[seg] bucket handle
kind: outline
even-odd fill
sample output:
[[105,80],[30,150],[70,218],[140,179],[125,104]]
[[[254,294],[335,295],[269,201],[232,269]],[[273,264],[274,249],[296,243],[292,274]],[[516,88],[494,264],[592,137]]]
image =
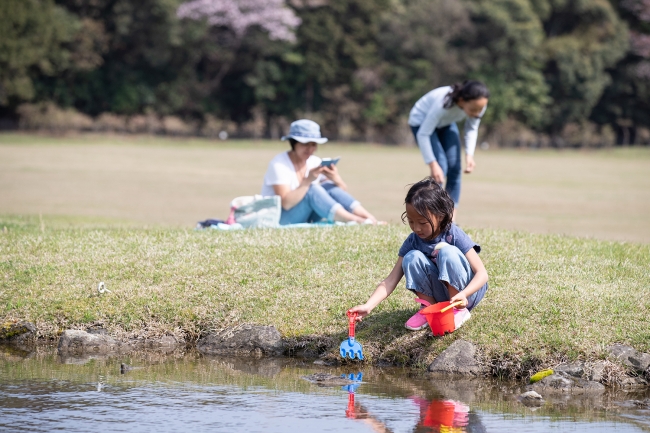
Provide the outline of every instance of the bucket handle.
[[440,310],[440,313],[443,313],[451,308],[462,304],[462,301],[455,301],[446,307]]

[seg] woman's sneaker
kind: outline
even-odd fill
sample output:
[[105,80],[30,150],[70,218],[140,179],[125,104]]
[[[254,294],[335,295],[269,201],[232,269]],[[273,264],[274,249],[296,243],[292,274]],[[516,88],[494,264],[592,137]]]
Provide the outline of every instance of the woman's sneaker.
[[[428,325],[428,323],[424,315],[423,315],[418,311],[405,323],[405,327],[410,330],[417,331],[426,328]],[[420,310],[432,304],[427,301],[419,298],[415,298],[415,301],[421,304]]]

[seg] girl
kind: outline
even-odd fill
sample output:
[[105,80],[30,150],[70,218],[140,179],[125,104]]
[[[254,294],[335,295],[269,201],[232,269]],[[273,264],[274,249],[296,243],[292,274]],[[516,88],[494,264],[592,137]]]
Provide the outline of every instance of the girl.
[[[469,318],[469,310],[473,309],[484,296],[487,289],[488,274],[478,254],[481,250],[480,246],[472,241],[467,234],[452,222],[454,204],[448,193],[433,179],[429,177],[411,186],[405,200],[405,211],[402,216],[402,220],[406,219],[412,231],[403,244],[398,253],[399,257],[393,269],[386,279],[381,282],[365,304],[353,307],[350,311],[358,313],[359,321],[392,293],[402,277],[406,274],[406,288],[417,295],[416,301],[422,304],[420,309],[431,304],[449,300],[453,302],[458,301],[462,303],[455,312],[456,328]],[[426,319],[419,311],[405,323],[406,329],[419,330],[428,326]]]
[[293,122],[290,127],[289,135],[281,138],[290,142],[291,150],[277,155],[270,162],[265,176],[261,194],[265,196],[277,195],[281,197],[282,211],[280,221],[281,225],[311,222],[316,222],[322,220],[377,224],[377,219],[346,191],[347,187],[340,175],[335,164],[328,166],[321,165],[321,159],[314,155],[318,145],[327,142],[327,138],[321,137],[320,126],[311,120],[302,119]]
[[475,162],[473,157],[476,144],[480,119],[486,111],[489,95],[489,91],[485,85],[478,81],[466,81],[461,84],[437,88],[431,91],[418,100],[410,112],[408,123],[411,127],[425,162],[429,166],[430,174],[439,184],[443,184],[446,176],[446,189],[457,207],[459,202],[461,186],[461,164],[459,131],[456,122],[465,119],[464,128],[464,136],[466,160],[465,173],[471,173],[475,167]]

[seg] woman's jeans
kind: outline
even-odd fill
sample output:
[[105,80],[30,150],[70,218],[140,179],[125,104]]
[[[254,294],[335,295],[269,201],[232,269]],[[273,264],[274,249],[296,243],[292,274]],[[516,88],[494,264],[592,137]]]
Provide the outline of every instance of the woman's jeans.
[[334,221],[334,217],[338,209],[342,207],[351,213],[360,203],[349,194],[337,186],[332,182],[326,182],[321,184],[312,184],[304,198],[297,204],[289,210],[282,209],[280,221],[280,225],[313,222],[317,222],[325,218],[329,222]]
[[[406,289],[435,298],[436,302],[450,301],[449,291],[444,282],[448,283],[460,292],[465,289],[475,275],[466,257],[456,246],[446,246],[439,250],[436,258],[432,260],[419,250],[410,250],[403,258],[402,266],[406,279]],[[467,307],[470,311],[483,299],[488,287],[487,282],[480,290],[467,297],[468,303]]]
[[[446,177],[446,183],[445,188],[453,200],[455,205],[458,206],[461,189],[461,173],[462,169],[461,162],[461,151],[459,131],[456,124],[453,123],[447,126],[435,129],[430,138],[432,149],[435,157]],[[417,132],[421,126],[411,126],[412,130],[417,142]]]

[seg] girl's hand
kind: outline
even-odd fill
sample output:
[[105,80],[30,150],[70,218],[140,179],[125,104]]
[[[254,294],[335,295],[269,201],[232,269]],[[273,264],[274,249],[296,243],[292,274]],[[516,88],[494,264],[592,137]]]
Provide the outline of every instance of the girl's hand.
[[465,294],[461,291],[450,299],[450,302],[453,303],[457,301],[461,301],[463,303],[460,305],[455,307],[455,308],[460,309],[466,308],[468,304],[467,298],[466,298]]
[[370,308],[364,304],[365,305],[359,305],[347,310],[352,313],[357,313],[356,321],[359,322],[363,319],[362,318],[366,316],[371,312],[372,308]]
[[473,155],[466,155],[466,167],[464,171],[466,173],[472,173],[476,165],[474,160]]

